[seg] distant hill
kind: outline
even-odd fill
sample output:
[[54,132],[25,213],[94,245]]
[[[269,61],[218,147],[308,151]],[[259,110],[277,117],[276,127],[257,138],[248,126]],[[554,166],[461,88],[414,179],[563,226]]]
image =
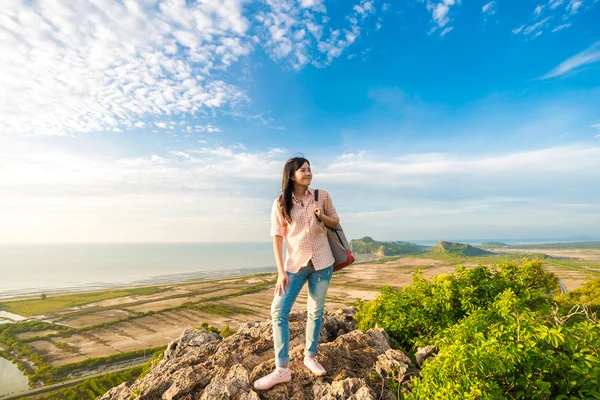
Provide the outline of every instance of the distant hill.
[[414,253],[421,253],[429,251],[432,247],[419,245],[414,243],[398,241],[387,241],[385,242],[377,241],[368,236],[361,239],[355,239],[350,241],[350,246],[353,253],[360,254],[375,254],[381,256],[390,256]]
[[432,254],[445,255],[472,256],[487,255],[496,254],[467,244],[456,243],[452,242],[441,241],[435,245],[431,251]]
[[508,245],[502,242],[492,241],[488,242],[485,242],[481,243],[479,247],[482,248],[487,248],[504,247],[508,247]]

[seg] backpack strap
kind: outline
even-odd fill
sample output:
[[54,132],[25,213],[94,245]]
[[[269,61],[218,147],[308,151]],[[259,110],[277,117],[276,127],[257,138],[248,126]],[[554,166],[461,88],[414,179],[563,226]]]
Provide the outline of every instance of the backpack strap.
[[[320,190],[316,189],[314,191],[314,199],[317,204],[318,204],[319,191]],[[326,227],[324,223],[315,213],[315,215],[320,224],[323,228],[327,228]]]

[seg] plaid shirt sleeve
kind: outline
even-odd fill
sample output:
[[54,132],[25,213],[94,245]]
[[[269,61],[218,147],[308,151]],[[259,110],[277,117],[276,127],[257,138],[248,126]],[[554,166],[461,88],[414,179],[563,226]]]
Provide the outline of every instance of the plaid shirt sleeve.
[[271,212],[271,231],[270,236],[286,236],[287,230],[287,222],[284,218],[282,213],[278,205],[278,200],[276,199],[273,204]]
[[324,192],[325,195],[323,201],[323,210],[328,217],[334,218],[339,220],[340,219],[333,204],[330,196],[328,192]]

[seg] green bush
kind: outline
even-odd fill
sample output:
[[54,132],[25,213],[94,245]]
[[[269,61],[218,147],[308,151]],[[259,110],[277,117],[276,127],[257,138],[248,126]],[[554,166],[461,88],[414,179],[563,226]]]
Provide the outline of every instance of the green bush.
[[39,397],[35,398],[39,400],[93,400],[107,392],[110,388],[117,386],[122,383],[135,380],[141,376],[147,368],[147,364],[141,366],[137,366],[127,370],[89,379],[82,382],[73,387]]
[[559,296],[556,299],[563,312],[567,312],[574,306],[578,304],[587,305],[592,313],[600,311],[600,277],[587,282],[586,282],[582,288],[567,293]]
[[359,304],[358,320],[359,328],[368,329],[376,325],[383,328],[405,348],[435,343],[439,349],[438,355],[423,365],[419,378],[413,378],[412,392],[400,395],[408,399],[600,399],[600,324],[596,321],[594,313],[576,303],[584,299],[594,304],[600,280],[594,280],[569,296],[557,296],[559,307],[553,298],[557,293],[558,278],[543,269],[541,261],[524,260],[520,263],[508,262],[489,268],[481,266],[468,270],[459,266],[455,274],[441,275],[428,282],[419,271],[414,275],[412,284],[401,290],[385,287],[374,301]]
[[558,281],[555,276],[543,270],[542,262],[538,260],[525,260],[521,264],[507,262],[490,269],[484,265],[469,269],[458,266],[455,274],[442,274],[427,282],[420,270],[413,273],[413,283],[402,290],[397,290],[387,286],[382,289],[381,293],[375,301],[359,304],[359,312],[356,317],[359,329],[368,329],[377,325],[384,329],[404,347],[411,347],[425,339],[429,338],[455,323],[475,310],[491,304],[496,296],[508,288],[520,297],[528,301],[533,308],[550,307],[550,296],[557,291]]
[[477,310],[459,323],[442,332],[435,340],[440,352],[436,358],[426,362],[421,372],[421,379],[415,380],[413,390],[407,399],[430,399],[434,398],[453,399],[502,399],[506,398],[527,399],[539,399],[600,398],[600,358],[598,352],[600,345],[600,325],[585,321],[566,327],[559,324],[553,325],[540,313],[533,311],[508,288],[486,309]]

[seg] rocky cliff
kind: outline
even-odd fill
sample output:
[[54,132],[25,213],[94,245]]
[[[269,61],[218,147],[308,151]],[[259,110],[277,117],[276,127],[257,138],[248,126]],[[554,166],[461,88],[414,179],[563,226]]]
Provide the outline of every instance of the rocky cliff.
[[[303,365],[303,354],[306,313],[293,313],[290,317],[290,351],[292,378],[290,383],[276,386],[269,391],[259,392],[253,390],[251,382],[272,371],[274,367],[272,330],[270,321],[245,324],[233,335],[224,339],[212,332],[187,330],[176,340],[169,344],[162,359],[148,374],[137,381],[124,383],[106,393],[100,400],[163,399],[210,400],[233,400],[334,399],[339,400],[394,399],[398,390],[409,390],[409,378],[418,374],[418,369],[409,357],[402,352],[392,348],[392,341],[385,331],[377,328],[366,331],[356,330],[354,318],[356,308],[348,308],[325,314],[321,335],[318,359],[329,373],[323,377],[315,377]],[[416,358],[419,366],[428,353],[421,352]]]

